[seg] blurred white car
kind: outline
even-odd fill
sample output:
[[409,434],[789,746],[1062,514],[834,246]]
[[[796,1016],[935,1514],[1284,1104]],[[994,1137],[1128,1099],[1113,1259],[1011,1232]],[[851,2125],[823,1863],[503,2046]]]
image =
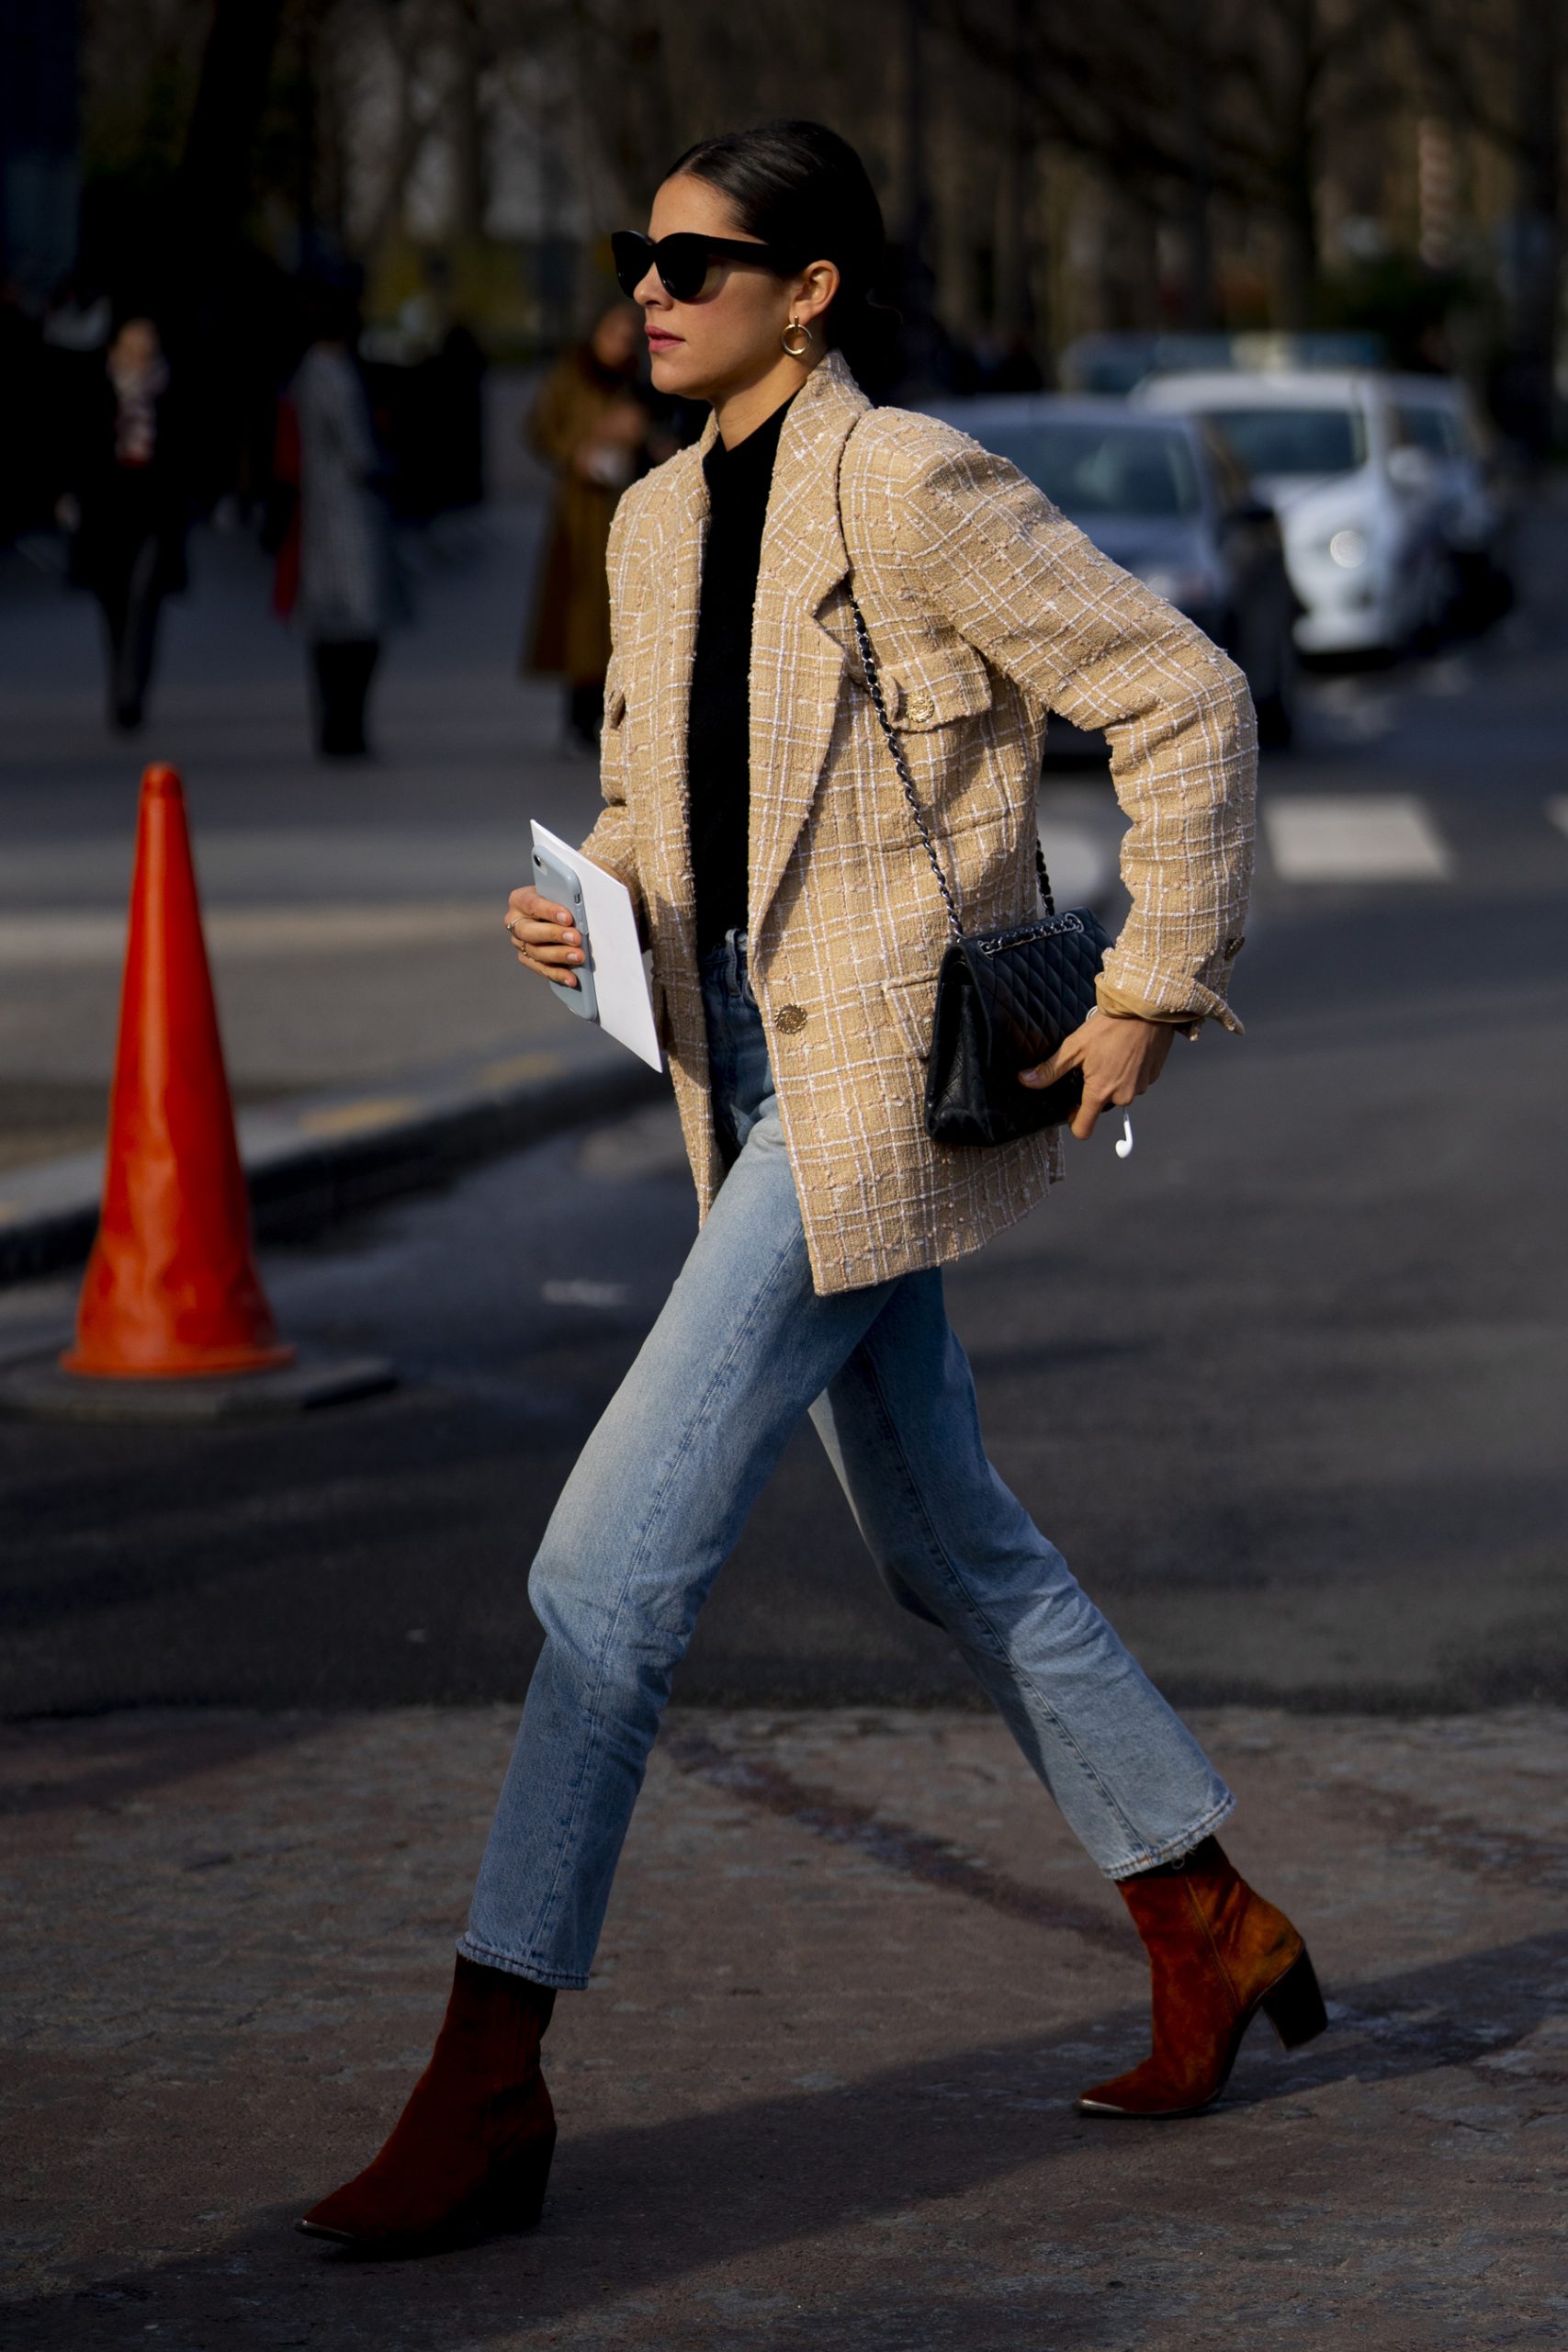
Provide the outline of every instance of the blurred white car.
[[1445,543],[1441,496],[1430,459],[1408,438],[1400,416],[1399,379],[1364,371],[1249,373],[1227,371],[1153,376],[1131,396],[1140,408],[1199,415],[1223,435],[1280,519],[1291,580],[1303,608],[1294,634],[1302,652],[1316,654],[1397,651],[1440,621],[1453,591],[1453,570]]

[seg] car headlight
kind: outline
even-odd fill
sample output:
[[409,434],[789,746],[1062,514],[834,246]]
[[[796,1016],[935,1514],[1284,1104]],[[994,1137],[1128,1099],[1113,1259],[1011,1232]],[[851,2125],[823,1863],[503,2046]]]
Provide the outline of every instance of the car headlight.
[[1336,565],[1347,570],[1357,570],[1365,563],[1370,552],[1369,541],[1364,532],[1351,526],[1337,530],[1327,540],[1327,554]]

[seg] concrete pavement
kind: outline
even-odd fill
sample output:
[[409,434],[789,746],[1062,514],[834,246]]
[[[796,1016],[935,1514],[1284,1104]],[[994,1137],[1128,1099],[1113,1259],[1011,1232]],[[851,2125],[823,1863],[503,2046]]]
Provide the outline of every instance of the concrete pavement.
[[367,2346],[378,2352],[544,2352],[544,2346],[738,2352],[798,2346],[856,2352],[1233,2352],[1258,2346],[1432,2352],[1562,2342],[1568,2324],[1561,2213],[1568,2145],[1568,1848],[1559,1711],[1392,1721],[1222,1709],[1197,1723],[1241,1796],[1236,1858],[1306,1928],[1331,2001],[1331,2032],[1290,2060],[1257,2028],[1222,2107],[1198,2121],[1146,2126],[1087,2121],[1070,2098],[1144,2048],[1145,1972],[1118,1899],[1086,1865],[998,1725],[953,1713],[673,1713],[634,1826],[592,1990],[562,1998],[545,2050],[563,2135],[539,2232],[422,2266],[357,2267],[290,2233],[293,2215],[373,2151],[427,2052],[513,1714],[490,1708],[319,1716],[188,1713],[29,1725],[0,1755],[8,1891],[3,1941],[13,2045],[6,2071],[7,2346],[23,2348]]

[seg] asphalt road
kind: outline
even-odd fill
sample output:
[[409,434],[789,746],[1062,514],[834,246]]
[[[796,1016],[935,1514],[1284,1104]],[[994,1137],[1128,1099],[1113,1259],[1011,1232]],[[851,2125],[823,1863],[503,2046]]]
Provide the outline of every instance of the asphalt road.
[[[1561,520],[1544,511],[1532,526],[1533,586],[1523,615],[1485,643],[1416,667],[1320,686],[1305,748],[1268,766],[1258,901],[1235,992],[1250,1034],[1179,1047],[1122,1164],[1105,1137],[1071,1151],[1069,1180],[1025,1225],[950,1275],[952,1314],[974,1358],[994,1458],[1160,1679],[1178,1699],[1383,1710],[1568,1697],[1563,1554],[1568,1322],[1562,1249],[1568,959]],[[265,1270],[284,1324],[297,1338],[392,1352],[406,1374],[399,1394],[292,1425],[187,1432],[1,1425],[0,1708],[23,1716],[160,1703],[335,1707],[520,1696],[536,1640],[524,1589],[528,1558],[562,1476],[665,1293],[694,1225],[667,1112],[481,1168],[444,1196],[400,1204],[310,1247],[271,1251]],[[679,1688],[687,1700],[876,1702],[964,1699],[966,1686],[941,1639],[885,1600],[808,1431],[793,1446],[707,1609]],[[39,1333],[69,1317],[69,1283],[0,1296],[0,1340]]]

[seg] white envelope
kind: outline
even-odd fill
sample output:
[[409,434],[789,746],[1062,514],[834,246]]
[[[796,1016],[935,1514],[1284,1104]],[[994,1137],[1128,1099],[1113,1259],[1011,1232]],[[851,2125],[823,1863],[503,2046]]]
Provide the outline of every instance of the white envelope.
[[658,1040],[648,962],[639,943],[636,912],[630,894],[621,880],[560,839],[536,820],[531,820],[534,845],[579,880],[582,892],[589,956],[597,1002],[596,1023],[655,1069],[663,1069],[663,1057]]

